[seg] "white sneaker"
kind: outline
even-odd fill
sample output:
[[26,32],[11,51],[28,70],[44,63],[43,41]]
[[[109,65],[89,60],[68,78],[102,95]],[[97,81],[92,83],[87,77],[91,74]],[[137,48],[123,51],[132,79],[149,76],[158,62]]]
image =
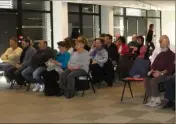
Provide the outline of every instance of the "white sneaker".
[[153,107],[157,107],[161,105],[161,102],[160,97],[156,97],[154,101],[150,106]]
[[40,88],[40,84],[36,84],[34,88],[31,90],[34,92],[38,91]]
[[153,107],[157,107],[161,105],[161,102],[154,101],[150,106]]
[[150,106],[153,102],[154,100],[152,96],[151,98],[148,98],[148,102],[145,104],[143,105]]
[[40,87],[39,92],[43,92],[45,87],[45,85],[44,84],[40,85]]

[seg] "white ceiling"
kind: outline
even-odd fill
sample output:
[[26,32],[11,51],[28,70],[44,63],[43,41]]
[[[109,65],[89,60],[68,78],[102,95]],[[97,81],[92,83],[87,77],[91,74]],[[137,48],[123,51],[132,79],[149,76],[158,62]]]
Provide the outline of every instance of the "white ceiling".
[[163,10],[175,10],[175,0],[165,0],[167,1],[161,0],[64,0],[64,1],[77,3],[94,4],[104,5],[113,6],[120,6],[125,7],[140,8],[146,9]]

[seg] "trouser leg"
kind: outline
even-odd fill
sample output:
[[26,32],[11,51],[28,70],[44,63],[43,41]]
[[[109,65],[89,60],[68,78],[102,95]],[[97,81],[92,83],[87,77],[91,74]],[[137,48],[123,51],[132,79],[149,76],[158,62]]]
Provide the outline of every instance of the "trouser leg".
[[69,74],[70,72],[71,74],[71,71],[67,69],[65,71],[61,73],[60,78],[60,83],[59,84],[61,89],[66,90],[67,88],[67,77]]
[[22,76],[28,81],[35,82],[34,78],[33,80],[33,75],[32,75],[35,70],[36,69],[31,68],[33,67],[29,67],[25,69],[22,71]]
[[36,69],[33,73],[33,77],[36,81],[37,83],[42,84],[43,84],[43,80],[41,78],[41,73],[47,68],[44,67],[40,67]]

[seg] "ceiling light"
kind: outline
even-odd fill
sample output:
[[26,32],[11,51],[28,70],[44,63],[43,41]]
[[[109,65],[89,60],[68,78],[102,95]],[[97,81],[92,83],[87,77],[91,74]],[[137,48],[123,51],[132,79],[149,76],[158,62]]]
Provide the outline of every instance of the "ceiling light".
[[119,4],[121,5],[123,3],[120,2]]
[[24,4],[30,5],[32,3],[26,3]]

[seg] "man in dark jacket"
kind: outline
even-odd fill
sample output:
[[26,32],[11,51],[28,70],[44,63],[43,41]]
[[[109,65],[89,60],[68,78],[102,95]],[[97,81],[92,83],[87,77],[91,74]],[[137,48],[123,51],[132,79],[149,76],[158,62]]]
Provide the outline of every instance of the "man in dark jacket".
[[[19,85],[22,85],[23,82],[20,81],[22,80],[20,74],[22,71],[23,70],[29,65],[30,61],[30,60],[32,57],[36,52],[35,48],[31,47],[30,44],[30,40],[28,39],[26,39],[22,41],[22,45],[23,51],[20,57],[20,63],[10,67],[5,70],[5,73],[4,73],[7,80],[7,82],[9,82],[14,79]],[[15,79],[20,79],[18,80]]]
[[110,34],[106,34],[104,39],[105,41],[105,49],[107,50],[108,54],[108,60],[106,64],[105,62],[104,69],[106,70],[106,74],[105,81],[109,84],[107,85],[111,87],[113,84],[113,82],[115,74],[114,69],[114,65],[118,63],[119,56],[118,52],[117,47],[116,45],[112,43],[112,39],[113,40],[111,35]]
[[[22,71],[22,75],[26,80],[30,82],[35,82],[35,80],[36,82],[35,77],[39,76],[40,76],[40,75],[45,69],[45,62],[46,62],[51,58],[55,59],[53,58],[55,57],[54,54],[54,50],[51,48],[47,47],[47,41],[45,41],[41,40],[38,45],[39,49],[36,53],[31,59],[29,67],[28,67],[24,70]],[[35,71],[35,76],[33,74]]]

